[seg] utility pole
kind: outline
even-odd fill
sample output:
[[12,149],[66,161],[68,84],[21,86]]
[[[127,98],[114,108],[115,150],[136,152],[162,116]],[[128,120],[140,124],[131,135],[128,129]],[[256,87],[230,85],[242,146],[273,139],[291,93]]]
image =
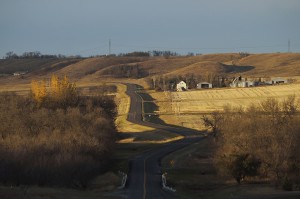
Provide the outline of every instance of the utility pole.
[[290,53],[290,45],[291,47],[290,38],[288,41],[288,53]]
[[109,39],[109,54],[107,55],[111,55],[111,39]]

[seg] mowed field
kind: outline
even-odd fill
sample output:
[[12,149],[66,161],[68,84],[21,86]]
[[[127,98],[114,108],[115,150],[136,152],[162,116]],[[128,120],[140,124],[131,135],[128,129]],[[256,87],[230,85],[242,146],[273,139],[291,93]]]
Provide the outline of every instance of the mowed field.
[[257,104],[269,98],[275,98],[281,100],[283,100],[290,96],[295,96],[299,101],[300,95],[300,84],[287,84],[285,85],[269,86],[246,88],[229,88],[219,89],[199,90],[195,90],[183,92],[152,92],[148,93],[156,100],[156,103],[159,107],[158,113],[161,119],[167,123],[186,127],[196,129],[204,129],[201,120],[202,115],[209,114],[214,111],[223,111],[224,106],[228,105],[236,107],[247,107],[252,104]]

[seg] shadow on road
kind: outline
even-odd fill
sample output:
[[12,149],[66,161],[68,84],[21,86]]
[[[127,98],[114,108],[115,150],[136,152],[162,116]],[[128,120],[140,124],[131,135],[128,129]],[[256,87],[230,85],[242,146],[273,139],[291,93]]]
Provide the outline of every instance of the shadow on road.
[[[181,126],[174,125],[166,123],[162,120],[160,119],[158,114],[156,113],[159,109],[159,105],[158,107],[154,102],[155,99],[147,93],[142,91],[139,91],[138,93],[141,97],[143,100],[143,106],[144,112],[143,116],[144,120],[145,121],[153,123],[171,127],[175,128],[179,128],[183,130],[184,131],[193,132],[197,133],[198,131],[199,133],[201,132],[194,129],[193,129]],[[203,133],[202,131],[201,133]]]

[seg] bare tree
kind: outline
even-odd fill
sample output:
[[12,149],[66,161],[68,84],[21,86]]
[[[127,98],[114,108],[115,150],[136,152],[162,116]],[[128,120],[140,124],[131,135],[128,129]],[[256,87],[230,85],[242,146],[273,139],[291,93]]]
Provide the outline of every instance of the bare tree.
[[300,146],[299,140],[300,134],[300,127],[299,123],[300,119],[298,115],[298,104],[294,96],[292,96],[282,101],[271,98],[262,102],[258,105],[252,105],[246,109],[242,108],[226,107],[223,113],[216,112],[209,116],[202,117],[204,124],[212,129],[213,135],[218,137],[218,149],[215,158],[217,167],[230,173],[239,181],[244,177],[242,176],[236,177],[236,168],[243,169],[237,165],[246,160],[243,155],[249,154],[260,162],[254,165],[259,165],[260,175],[274,179],[281,183],[285,179],[289,179],[291,175],[299,175],[299,163],[300,159],[298,151]]

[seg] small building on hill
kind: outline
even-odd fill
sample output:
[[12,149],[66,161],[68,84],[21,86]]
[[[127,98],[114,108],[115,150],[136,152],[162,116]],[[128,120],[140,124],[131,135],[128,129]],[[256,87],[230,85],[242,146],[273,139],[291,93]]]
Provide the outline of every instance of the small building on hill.
[[182,81],[178,83],[176,87],[177,91],[186,91],[187,89],[187,84],[183,81]]
[[208,89],[213,88],[212,84],[207,82],[201,82],[197,84],[197,89]]

